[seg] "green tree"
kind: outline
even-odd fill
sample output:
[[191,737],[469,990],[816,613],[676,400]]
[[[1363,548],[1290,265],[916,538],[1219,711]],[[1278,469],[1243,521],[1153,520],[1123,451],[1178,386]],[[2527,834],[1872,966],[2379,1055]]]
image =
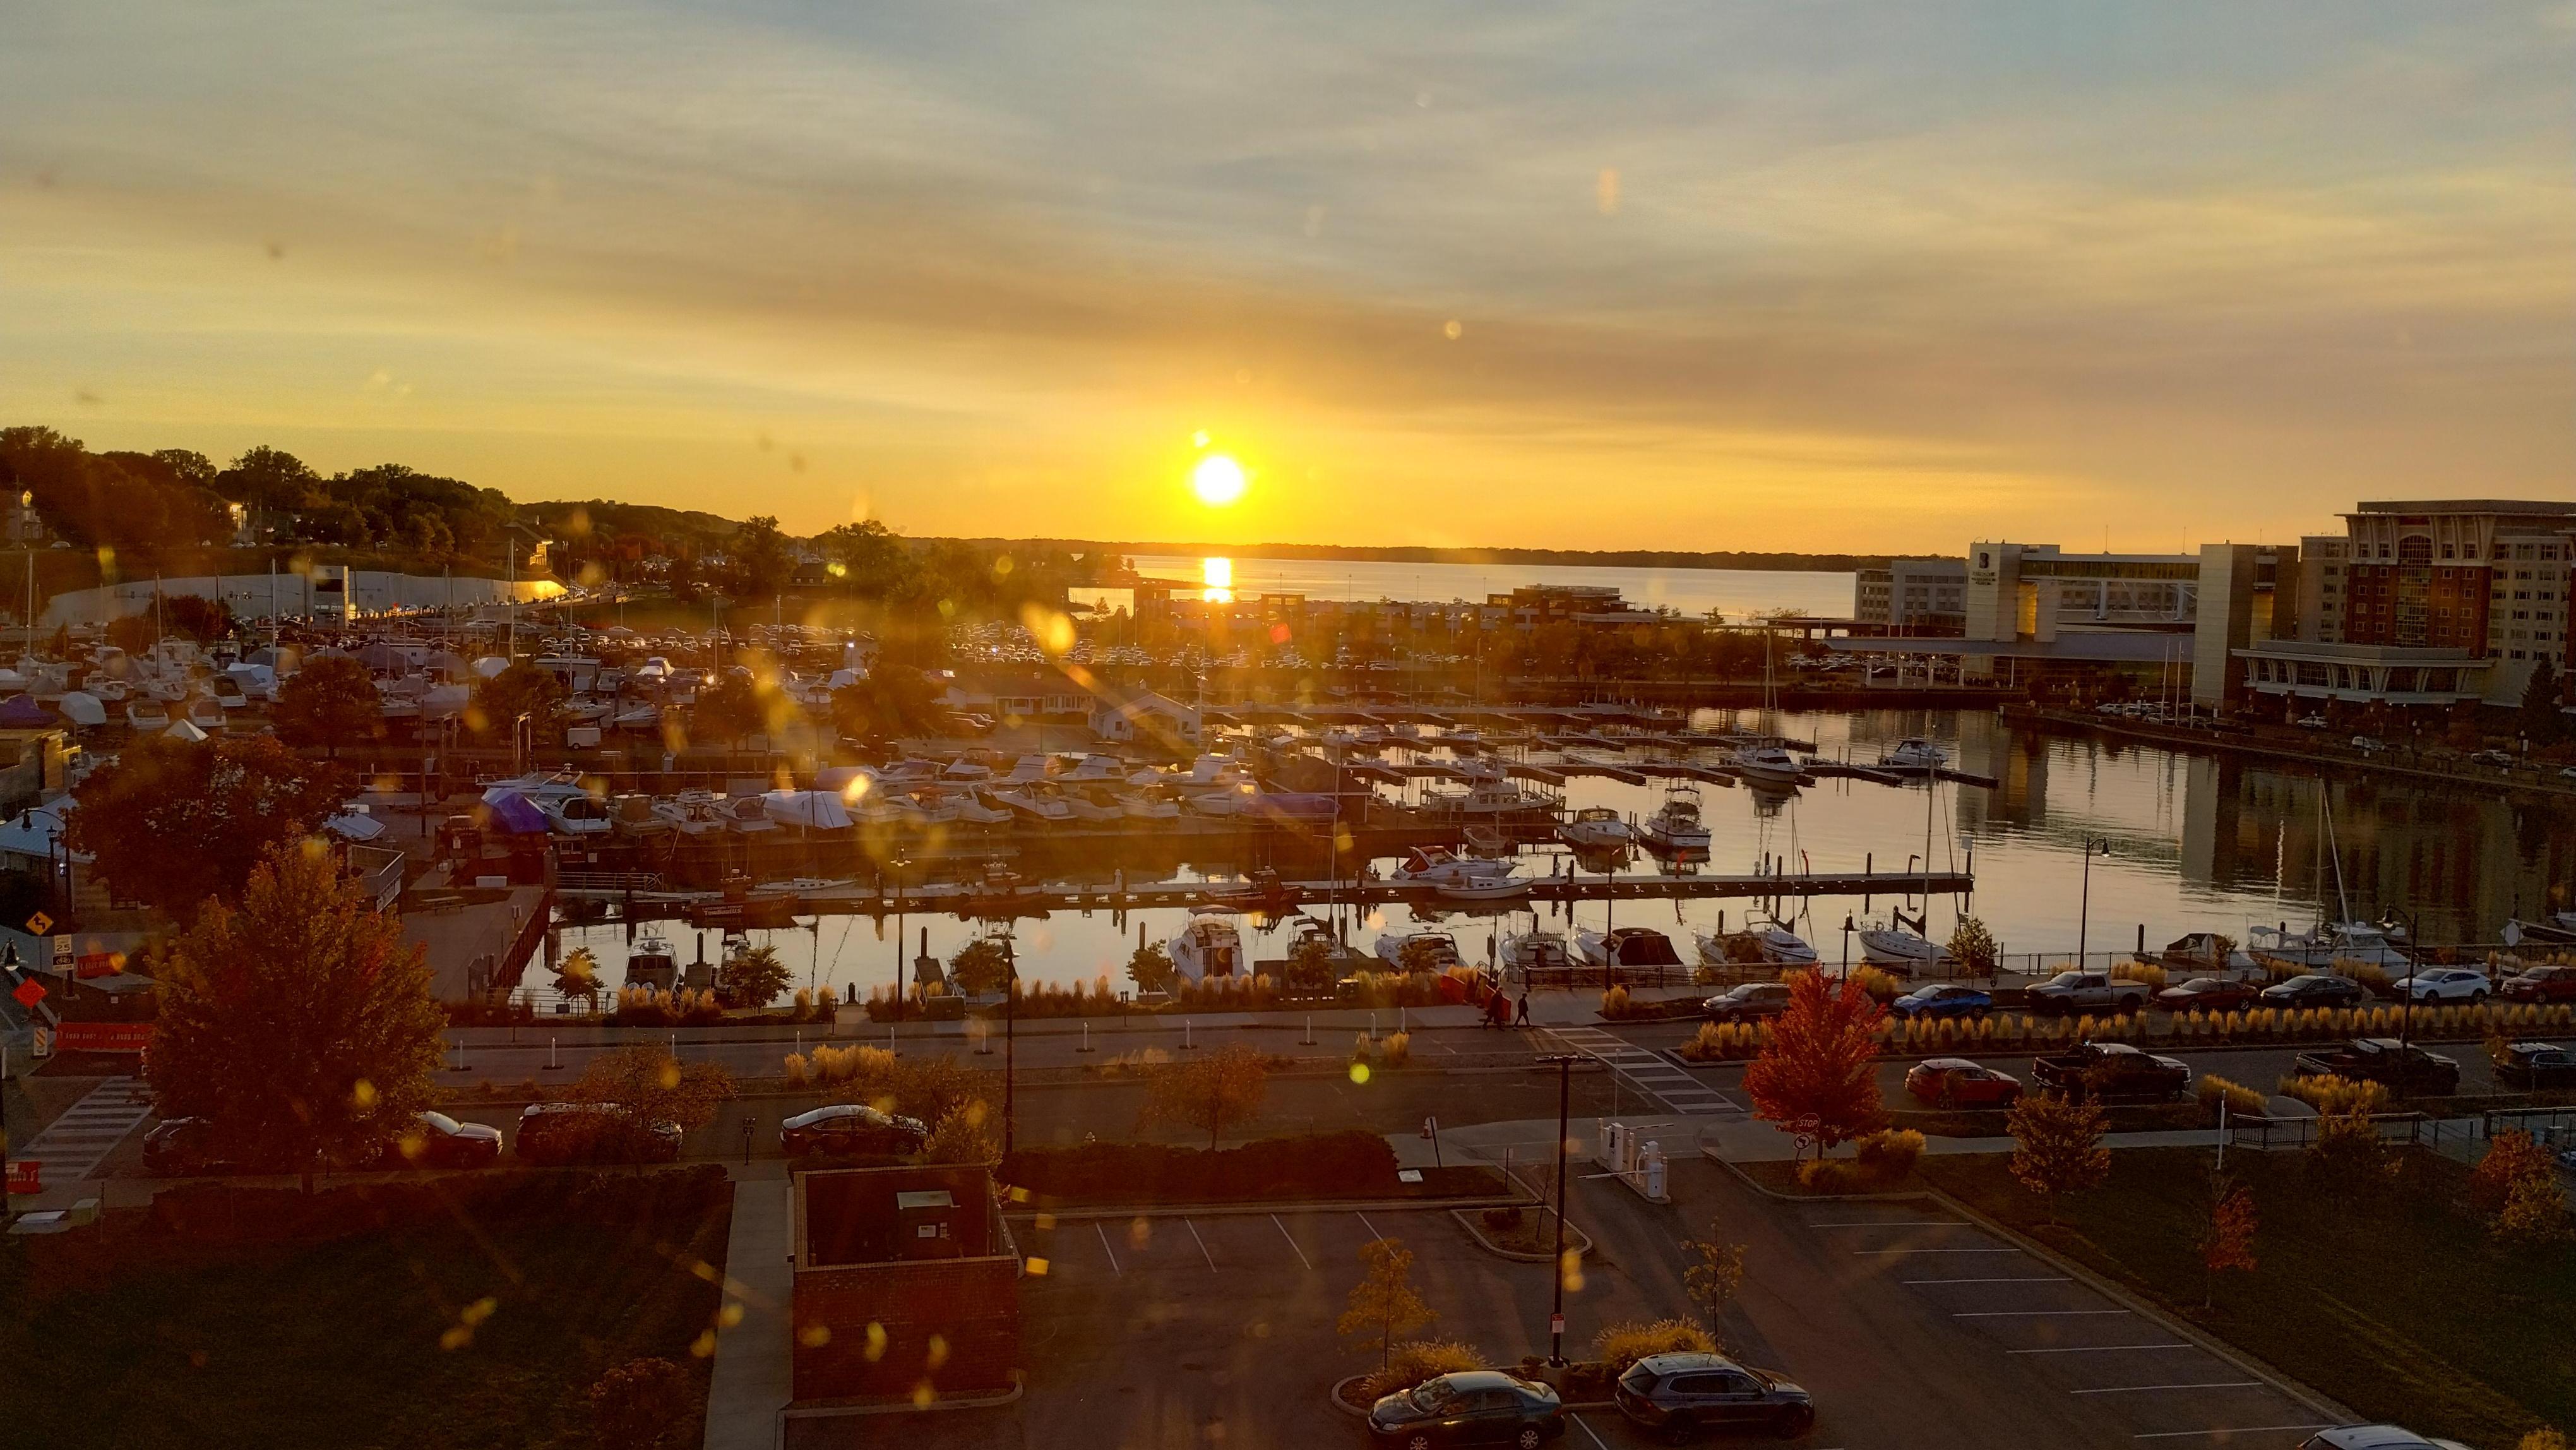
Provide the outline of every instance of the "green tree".
[[948,716],[927,678],[919,670],[881,663],[862,680],[832,692],[831,711],[836,731],[853,739],[876,741],[931,733],[943,727]]
[[1352,1337],[1380,1337],[1382,1369],[1390,1357],[1395,1337],[1432,1323],[1437,1316],[1410,1283],[1410,1268],[1415,1256],[1395,1239],[1380,1238],[1361,1245],[1360,1255],[1364,1270],[1362,1280],[1349,1292],[1345,1309],[1337,1321],[1337,1333]]
[[1946,947],[1949,957],[1971,976],[1990,976],[1995,969],[1999,955],[1999,945],[1991,932],[1979,917],[1971,916],[1960,918]]
[[2008,1169],[2021,1186],[2044,1197],[2051,1225],[2056,1223],[2055,1205],[2060,1195],[2092,1190],[2107,1180],[2111,1155],[2103,1143],[2107,1120],[2098,1101],[2078,1102],[2054,1095],[2029,1093],[2017,1100],[2006,1122],[2016,1145]]
[[925,1163],[984,1164],[996,1162],[1000,1156],[997,1145],[988,1127],[990,1109],[981,1098],[973,1098],[958,1103],[937,1119],[922,1154]]
[[735,1005],[756,1008],[765,1007],[792,985],[792,974],[773,945],[764,944],[746,948],[726,959],[719,972],[718,993]]
[[1333,986],[1333,952],[1330,944],[1319,937],[1308,937],[1300,940],[1291,947],[1285,971],[1286,984],[1292,991],[1308,993],[1322,991]]
[[1132,953],[1126,969],[1128,975],[1141,992],[1169,992],[1175,984],[1177,973],[1165,943],[1156,942],[1137,946]]
[[340,744],[379,738],[385,733],[380,698],[367,668],[356,659],[336,656],[309,660],[281,685],[272,715],[281,739],[302,748],[320,746],[333,758]]
[[300,841],[318,831],[355,787],[346,769],[301,758],[274,739],[256,738],[187,742],[160,735],[130,741],[114,761],[92,773],[76,790],[67,835],[73,849],[88,854],[116,893],[187,919],[210,897],[238,898],[256,864],[282,844]]
[[236,908],[214,900],[164,955],[157,974],[158,1025],[145,1070],[162,1117],[203,1117],[220,1142],[256,1161],[297,1168],[309,1191],[316,1166],[361,1163],[405,1129],[431,1103],[446,1018],[431,996],[424,947],[403,945],[399,923],[376,910],[370,892],[343,872],[334,850],[299,840],[270,848],[249,871]]
[[160,603],[159,611],[162,627],[169,633],[203,644],[211,644],[231,637],[235,629],[235,621],[229,604],[194,594],[166,596]]
[[691,712],[692,727],[700,737],[720,739],[737,746],[748,735],[770,729],[788,707],[783,695],[772,685],[766,685],[748,674],[731,674],[699,692]]
[[961,991],[975,995],[1000,991],[1011,978],[1013,969],[1010,956],[1000,940],[989,937],[979,937],[968,942],[951,961],[949,975]]
[[527,661],[515,661],[499,672],[477,684],[463,718],[468,728],[478,735],[490,736],[510,733],[521,716],[527,718],[540,739],[547,735],[567,694],[559,678]]
[[2558,744],[2568,733],[2567,717],[2560,708],[2562,687],[2560,678],[2553,662],[2543,654],[2531,670],[2517,709],[2517,728],[2536,748]]
[[1267,1063],[1257,1051],[1243,1044],[1234,1044],[1216,1051],[1159,1066],[1147,1081],[1147,1091],[1140,1117],[1144,1123],[1169,1122],[1206,1130],[1213,1151],[1224,1132],[1256,1119],[1266,1097]]

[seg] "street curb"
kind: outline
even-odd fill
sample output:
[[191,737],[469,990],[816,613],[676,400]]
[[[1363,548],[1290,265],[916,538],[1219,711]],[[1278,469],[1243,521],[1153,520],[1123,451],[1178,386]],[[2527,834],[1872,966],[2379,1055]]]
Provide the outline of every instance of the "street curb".
[[1491,1207],[1534,1207],[1535,1200],[1513,1197],[1487,1196],[1480,1197],[1397,1200],[1302,1201],[1278,1203],[1216,1202],[1198,1204],[1113,1208],[1086,1207],[1061,1211],[1013,1208],[1004,1215],[1012,1221],[1032,1221],[1042,1214],[1060,1223],[1259,1214],[1428,1210],[1453,1211]]
[[2135,1313],[2152,1321],[2259,1380],[2326,1419],[2344,1425],[2363,1423],[2362,1417],[2210,1333],[2204,1331],[2056,1251],[1989,1218],[1935,1187],[1921,1195],[1960,1215],[1965,1220],[2066,1273],[2070,1277]]
[[1348,1376],[1334,1382],[1328,1389],[1327,1398],[1334,1407],[1347,1415],[1364,1420],[1369,1416],[1371,1410],[1354,1407],[1342,1398],[1341,1391],[1344,1387],[1368,1377],[1364,1374]]
[[[1451,1208],[1451,1216],[1465,1228],[1481,1249],[1507,1260],[1528,1263],[1551,1263],[1557,1256],[1552,1252],[1526,1252],[1502,1248],[1489,1239],[1466,1208]],[[1594,1241],[1569,1219],[1564,1225],[1570,1246],[1580,1257],[1589,1258],[1593,1253]]]
[[1009,1391],[977,1397],[935,1398],[927,1405],[904,1401],[889,1403],[840,1403],[822,1402],[801,1406],[792,1403],[777,1412],[774,1444],[783,1445],[787,1423],[792,1420],[843,1418],[883,1415],[932,1413],[937,1411],[994,1408],[1015,1403],[1025,1396],[1025,1381],[1019,1379]]
[[1921,1189],[1890,1193],[1860,1194],[1786,1194],[1768,1187],[1755,1180],[1733,1161],[1712,1153],[1703,1155],[1724,1167],[1740,1182],[1753,1191],[1773,1201],[1782,1203],[1835,1202],[1906,1202],[1927,1200],[1934,1197],[1933,1190]]

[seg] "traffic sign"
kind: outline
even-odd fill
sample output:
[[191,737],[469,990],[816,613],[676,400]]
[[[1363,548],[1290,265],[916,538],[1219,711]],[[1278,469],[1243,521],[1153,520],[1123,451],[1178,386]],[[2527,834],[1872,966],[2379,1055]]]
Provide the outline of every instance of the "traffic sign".
[[13,1196],[31,1196],[41,1192],[41,1160],[22,1160],[9,1161],[6,1166],[6,1192]]
[[54,923],[50,915],[40,910],[29,918],[26,925],[29,934],[40,937],[47,935]]
[[46,989],[38,982],[32,978],[23,979],[11,994],[24,1008],[32,1009],[48,995]]
[[1562,1335],[1565,1327],[1565,1317],[1561,1314],[1551,1314],[1549,1326],[1551,1335]]

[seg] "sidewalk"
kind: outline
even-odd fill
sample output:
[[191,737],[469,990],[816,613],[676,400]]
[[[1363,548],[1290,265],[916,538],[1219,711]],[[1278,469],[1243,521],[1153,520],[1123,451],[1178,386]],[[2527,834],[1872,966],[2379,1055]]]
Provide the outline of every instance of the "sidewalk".
[[705,1450],[772,1450],[778,1439],[778,1414],[791,1398],[791,1344],[792,1274],[788,1260],[792,1249],[792,1189],[783,1161],[760,1160],[747,1168],[729,1164],[736,1188],[723,1285],[725,1305],[741,1309],[740,1321],[719,1331],[713,1359],[703,1442]]

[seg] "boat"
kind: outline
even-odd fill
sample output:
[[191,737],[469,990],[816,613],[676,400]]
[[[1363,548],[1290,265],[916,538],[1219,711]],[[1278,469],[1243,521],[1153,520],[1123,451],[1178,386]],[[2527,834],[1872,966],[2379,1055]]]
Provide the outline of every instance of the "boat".
[[694,837],[723,832],[727,822],[719,808],[719,798],[706,791],[687,791],[667,799],[656,801],[652,807],[653,812],[667,822],[680,835]]
[[2518,947],[2526,943],[2554,946],[2576,944],[2576,911],[2554,913],[2547,919],[2534,921],[2517,918],[2509,919],[2502,930],[2501,939],[2506,945]]
[[1454,793],[1426,793],[1421,806],[1427,812],[1457,816],[1493,816],[1522,814],[1542,807],[1543,802],[1525,793],[1509,781],[1498,767],[1470,768],[1468,790]]
[[616,712],[611,722],[612,728],[620,730],[645,731],[656,730],[661,726],[662,715],[659,707],[646,703],[628,707]]
[[676,953],[668,941],[658,935],[648,933],[640,937],[628,953],[625,966],[625,984],[631,986],[643,986],[667,989],[677,984],[679,966]]
[[1167,952],[1177,971],[1190,981],[1234,975],[1246,967],[1238,913],[1226,908],[1208,908],[1194,911],[1167,945]]
[[94,694],[84,691],[67,691],[58,698],[55,705],[66,721],[75,726],[102,726],[108,721],[104,703]]
[[777,790],[764,793],[759,799],[767,819],[782,826],[794,826],[806,832],[848,829],[854,823],[843,796],[838,790]]
[[1583,928],[1576,933],[1577,946],[1585,962],[1593,966],[1638,967],[1676,967],[1684,965],[1669,937],[1657,930],[1643,927],[1617,927],[1606,933]]
[[213,696],[201,695],[191,699],[186,706],[185,717],[190,723],[209,733],[220,733],[225,729],[226,718],[223,706]]
[[633,839],[651,839],[674,835],[677,829],[676,822],[660,813],[654,798],[643,794],[628,794],[615,797],[608,804],[613,833]]
[[1097,823],[1123,823],[1129,816],[1120,798],[1104,785],[1093,783],[1061,791],[1062,797],[1077,819]]
[[210,678],[209,685],[211,696],[222,709],[231,710],[245,708],[250,700],[239,678],[228,672],[214,675]]
[[1931,969],[1946,959],[1946,949],[1918,931],[1897,923],[1867,925],[1857,931],[1865,961],[1871,965],[1902,974]]
[[2304,968],[2329,969],[2342,962],[2362,962],[2404,975],[2414,970],[2405,953],[2390,942],[2399,933],[2376,924],[2360,921],[2321,923],[2305,931],[2292,932],[2283,924],[2250,927],[2247,933],[2248,950],[2255,954],[2283,960]]
[[1116,794],[1127,817],[1134,820],[1161,821],[1177,820],[1181,814],[1181,804],[1158,787],[1132,786]]
[[1535,929],[1506,938],[1500,945],[1498,959],[1505,970],[1522,972],[1571,969],[1576,963],[1575,953],[1562,934]]
[[139,733],[155,733],[168,729],[172,719],[162,701],[150,696],[137,696],[126,703],[124,714],[129,727]]
[[1027,779],[1020,783],[995,787],[988,792],[994,804],[1007,807],[1022,816],[1041,823],[1054,824],[1070,823],[1076,819],[1076,813],[1061,791],[1041,779]]
[[1441,971],[1461,963],[1454,939],[1447,932],[1428,928],[1415,928],[1410,930],[1385,932],[1378,936],[1373,945],[1374,954],[1385,964],[1398,970],[1412,970],[1407,965],[1407,951],[1410,946],[1421,970]]
[[960,824],[986,826],[1007,824],[1015,817],[1010,809],[987,801],[971,788],[944,790],[934,788],[918,793],[925,798],[935,798],[953,807],[955,820]]
[[1950,758],[1948,752],[1936,742],[1924,737],[1907,737],[1881,753],[1876,763],[1882,768],[1913,771],[1934,770],[1946,766]]
[[1637,827],[1637,834],[1651,847],[1667,850],[1688,850],[1707,851],[1713,836],[1701,817],[1701,798],[1697,786],[1684,782],[1668,783],[1664,798],[1658,809]]
[[1693,932],[1701,963],[1714,966],[1743,965],[1748,957],[1765,964],[1784,967],[1814,966],[1820,960],[1814,947],[1778,922],[1757,915],[1749,918],[1743,931],[1728,933]]
[[1499,860],[1514,855],[1514,846],[1509,837],[1495,827],[1483,825],[1469,825],[1462,830],[1462,839],[1470,854],[1478,858]]
[[716,807],[727,830],[740,834],[757,834],[778,830],[778,823],[769,816],[765,799],[759,795],[725,799]]
[[559,795],[536,799],[535,803],[554,832],[571,836],[603,836],[613,831],[614,821],[606,803],[594,796],[583,793],[575,795]]
[[1515,883],[1510,889],[1495,894],[1508,896],[1527,889],[1527,882],[1516,877],[1510,863],[1462,856],[1435,845],[1413,849],[1390,873],[1388,880],[1397,885],[1429,885],[1446,895],[1456,891],[1470,893],[1466,899],[1482,899],[1484,887],[1508,878]]
[[1731,757],[1735,770],[1748,780],[1779,785],[1797,785],[1803,780],[1804,770],[1785,747],[1777,743],[1755,743],[1736,748]]
[[1627,822],[1613,808],[1596,806],[1580,809],[1557,825],[1556,834],[1560,841],[1577,850],[1617,851],[1627,849],[1635,838]]

